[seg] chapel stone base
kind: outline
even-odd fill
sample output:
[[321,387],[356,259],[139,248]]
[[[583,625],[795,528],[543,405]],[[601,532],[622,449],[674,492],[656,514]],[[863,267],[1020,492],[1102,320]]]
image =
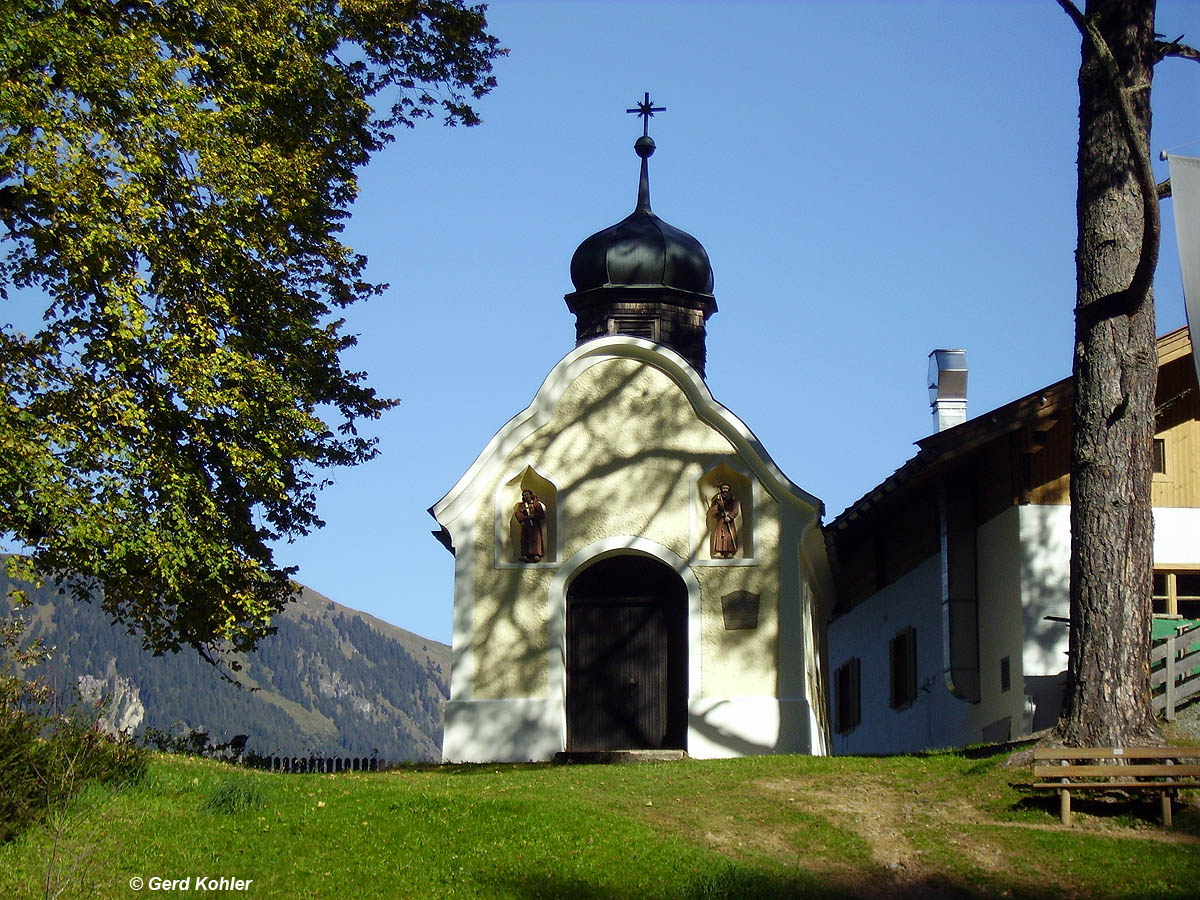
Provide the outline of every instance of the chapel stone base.
[[556,754],[553,761],[558,764],[625,764],[655,762],[672,762],[684,759],[687,755],[683,750],[619,750],[597,751],[564,751]]
[[[820,738],[821,730],[811,707],[804,699],[738,697],[689,700],[686,755],[695,758],[727,758],[755,755],[789,753],[823,755],[828,752]],[[443,761],[448,763],[550,761],[565,750],[565,707],[561,699],[536,698],[448,701],[444,711]]]

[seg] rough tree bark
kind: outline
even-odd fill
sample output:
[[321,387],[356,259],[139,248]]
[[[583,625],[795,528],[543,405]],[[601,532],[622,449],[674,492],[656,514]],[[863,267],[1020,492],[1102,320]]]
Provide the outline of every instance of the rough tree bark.
[[1151,464],[1157,371],[1155,316],[1151,284],[1158,248],[1157,192],[1149,165],[1150,87],[1158,51],[1154,32],[1155,0],[1089,0],[1082,16],[1069,0],[1058,0],[1083,33],[1079,89],[1077,296],[1073,371],[1075,388],[1071,481],[1070,644],[1068,697],[1056,736],[1070,746],[1133,746],[1161,742],[1150,699],[1149,666],[1152,561]]

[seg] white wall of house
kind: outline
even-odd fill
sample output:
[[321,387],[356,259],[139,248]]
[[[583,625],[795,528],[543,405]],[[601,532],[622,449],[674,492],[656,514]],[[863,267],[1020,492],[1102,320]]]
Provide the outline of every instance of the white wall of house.
[[1019,512],[1021,549],[1020,562],[1021,594],[1026,640],[1023,656],[1023,668],[1026,675],[1049,675],[1065,669],[1068,634],[1067,623],[1050,620],[1049,616],[1067,618],[1069,611],[1070,508],[1066,506],[1044,506],[1028,505],[1015,508]]
[[1020,567],[1021,605],[1025,640],[1021,657],[1024,689],[1030,699],[1032,714],[1028,730],[1035,731],[1052,725],[1060,716],[1066,680],[1069,633],[1065,619],[1069,616],[1070,507],[1063,505],[1028,505],[1015,508],[1019,512],[1021,544]]
[[[936,744],[944,724],[941,708],[950,696],[942,680],[940,588],[941,579],[940,560],[934,555],[847,613],[836,618],[829,626],[829,656],[831,673],[852,657],[860,659],[861,721],[852,732],[831,735],[834,754],[857,754],[916,750]],[[904,711],[890,708],[890,678],[889,641],[909,626],[916,631],[917,699]]]
[[1173,564],[1200,564],[1200,509],[1192,508],[1161,508],[1154,508],[1155,535],[1154,540],[1154,560],[1156,565],[1169,566]]
[[[1017,578],[1020,556],[1018,511],[1012,507],[979,528],[977,541],[980,650],[980,702],[972,702],[954,697],[948,685],[941,594],[941,564],[939,556],[931,556],[914,569],[831,623],[829,633],[831,672],[855,655],[860,659],[861,723],[851,732],[832,735],[834,753],[845,754],[905,752],[975,743],[1004,729],[1016,736],[1022,728],[1025,703],[1021,677],[1021,586]],[[916,631],[918,698],[907,708],[893,709],[890,705],[890,641],[907,626]],[[1002,691],[1001,668],[1004,657],[1009,658],[1009,689]]]
[[[980,699],[963,718],[961,733],[946,745],[962,745],[985,740],[1002,740],[1016,737],[1026,732],[1026,705],[1023,678],[1023,580],[1018,578],[1022,557],[1020,507],[1010,507],[979,527],[977,534],[977,586],[979,599]],[[1007,683],[1001,673],[1007,664]]]
[[[833,751],[838,754],[887,753],[972,744],[987,738],[1003,738],[1006,718],[1010,737],[1016,738],[1053,724],[1060,714],[1067,667],[1069,601],[1070,513],[1069,506],[1012,506],[978,528],[977,539],[980,654],[980,701],[974,704],[953,697],[943,676],[940,559],[934,556],[831,623],[829,630],[829,656],[831,673],[852,657],[860,658],[861,722],[852,732],[832,735]],[[1156,508],[1154,561],[1156,565],[1200,563],[1200,509]],[[890,708],[889,641],[907,626],[916,629],[919,696],[910,707],[898,710]],[[1009,689],[1003,690],[1001,671],[1008,658]]]

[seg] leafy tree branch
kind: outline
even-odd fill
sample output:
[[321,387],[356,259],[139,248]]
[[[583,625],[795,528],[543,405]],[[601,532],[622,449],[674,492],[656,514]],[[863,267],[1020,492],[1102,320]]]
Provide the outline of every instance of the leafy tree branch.
[[366,260],[339,239],[358,189],[355,172],[401,128],[438,116],[448,125],[478,123],[472,103],[496,86],[490,65],[505,52],[487,31],[484,9],[453,0],[159,0],[12,0],[0,17],[0,294],[11,303],[41,303],[41,324],[29,333],[0,326],[0,529],[31,557],[35,575],[56,579],[82,598],[100,587],[104,608],[158,653],[190,645],[208,653],[251,648],[292,593],[289,570],[276,565],[270,545],[322,526],[315,501],[330,468],[369,461],[378,449],[359,429],[395,405],[343,364],[343,353],[356,344],[339,311],[384,291],[364,278]]

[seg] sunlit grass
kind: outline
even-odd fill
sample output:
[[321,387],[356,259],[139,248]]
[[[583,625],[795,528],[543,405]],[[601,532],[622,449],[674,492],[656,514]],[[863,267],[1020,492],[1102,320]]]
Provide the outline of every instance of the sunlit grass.
[[[1009,783],[1028,780],[1028,770],[1001,768],[999,759],[944,754],[918,757],[821,759],[784,757],[621,766],[471,766],[415,767],[382,774],[288,775],[242,770],[195,758],[156,756],[143,783],[120,791],[89,791],[50,826],[31,831],[0,849],[0,897],[43,897],[50,850],[59,839],[51,881],[64,897],[135,897],[129,880],[139,878],[147,895],[153,878],[192,879],[187,896],[339,898],[733,898],[913,896],[1175,898],[1196,897],[1200,880],[1200,818],[1193,809],[1179,810],[1174,831],[1158,829],[1149,808],[1081,816],[1077,829],[1062,829],[1052,804],[1032,802]],[[238,878],[251,882],[243,891],[196,891],[197,878]]]

